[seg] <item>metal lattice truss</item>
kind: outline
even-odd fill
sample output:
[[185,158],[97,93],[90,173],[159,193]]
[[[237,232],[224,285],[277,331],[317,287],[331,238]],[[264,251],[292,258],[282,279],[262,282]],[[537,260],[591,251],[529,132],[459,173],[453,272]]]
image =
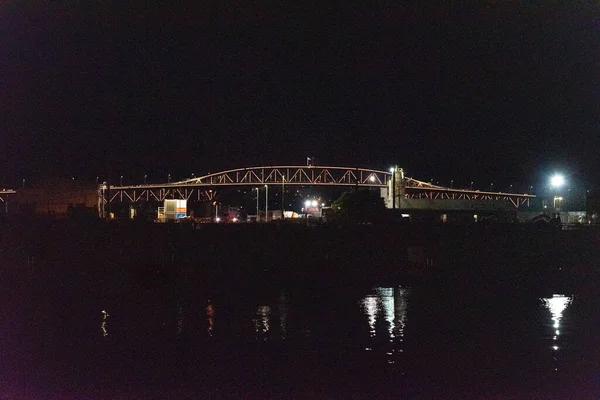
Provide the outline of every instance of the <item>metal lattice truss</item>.
[[170,183],[153,185],[115,186],[108,188],[102,185],[99,190],[99,195],[104,201],[117,202],[165,201],[165,199],[212,200],[217,193],[216,187],[231,186],[295,185],[351,186],[368,187],[387,187],[391,173],[383,171],[359,168],[304,166],[269,166],[234,169],[206,175],[201,177]]
[[507,201],[511,202],[514,207],[518,208],[523,205],[529,206],[530,199],[535,197],[534,195],[520,194],[474,191],[470,190],[452,189],[440,187],[436,188],[428,187],[427,190],[415,191],[406,191],[403,198],[411,199],[450,200],[486,200]]
[[8,189],[3,189],[1,190],[0,191],[0,202],[4,203],[7,199],[7,196],[11,194],[15,194],[16,193],[14,190]]
[[[238,186],[283,185],[297,185],[363,187],[391,187],[392,172],[360,168],[316,166],[265,166],[234,169],[176,182],[162,184],[100,187],[99,196],[106,202],[119,202],[163,201],[167,199],[212,200],[217,193],[217,187]],[[395,176],[401,180],[395,184],[403,188],[403,193],[397,191],[403,198],[432,199],[478,200],[502,200],[509,201],[516,207],[529,204],[529,200],[534,195],[491,192],[448,188],[406,177]]]
[[123,187],[105,188],[101,188],[99,192],[99,196],[112,202],[120,201],[121,202],[130,202],[134,203],[146,201],[146,202],[155,201],[161,202],[167,199],[180,199],[202,201],[211,201],[217,194],[217,190],[208,190],[190,187],[167,187],[155,185],[159,187],[150,188],[148,187],[128,188]]
[[408,177],[404,177],[404,186],[408,188],[421,188],[442,189],[447,189],[447,188],[440,186],[434,185],[430,183],[421,181]]
[[350,186],[385,187],[391,175],[389,172],[359,168],[314,166],[272,166],[268,167],[255,167],[229,170],[174,183],[180,185],[206,185],[210,186],[282,184],[305,185]]
[[144,185],[101,187],[99,193],[102,198],[111,202],[117,202],[164,201],[165,199],[212,200],[218,191],[211,188],[227,186],[292,185],[354,186],[367,187],[386,187],[391,176],[389,172],[359,168],[304,166],[272,166],[268,167],[259,167],[243,168],[219,172],[192,179],[159,185]]
[[406,176],[404,180],[405,193],[403,197],[409,199],[417,199],[444,200],[448,199],[455,200],[486,200],[507,201],[511,202],[514,207],[518,208],[523,205],[529,206],[529,202],[531,198],[535,198],[537,196],[526,194],[521,194],[497,192],[484,192],[477,190],[456,189],[448,188],[417,180]]

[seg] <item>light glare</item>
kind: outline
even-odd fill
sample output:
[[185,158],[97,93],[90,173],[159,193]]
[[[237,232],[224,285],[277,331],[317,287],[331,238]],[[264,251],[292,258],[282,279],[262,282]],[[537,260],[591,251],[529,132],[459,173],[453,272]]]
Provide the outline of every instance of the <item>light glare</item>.
[[562,186],[565,182],[565,180],[563,176],[559,174],[558,174],[551,176],[551,180],[550,182],[552,187],[557,188]]

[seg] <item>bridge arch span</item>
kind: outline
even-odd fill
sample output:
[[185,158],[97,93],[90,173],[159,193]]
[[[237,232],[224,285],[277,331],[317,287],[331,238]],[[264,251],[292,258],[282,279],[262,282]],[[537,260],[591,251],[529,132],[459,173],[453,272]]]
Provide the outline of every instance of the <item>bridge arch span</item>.
[[185,186],[222,186],[259,185],[279,185],[283,184],[298,185],[356,186],[371,187],[387,187],[392,172],[354,167],[318,166],[257,166],[227,170],[209,174],[199,177],[172,183],[172,185]]

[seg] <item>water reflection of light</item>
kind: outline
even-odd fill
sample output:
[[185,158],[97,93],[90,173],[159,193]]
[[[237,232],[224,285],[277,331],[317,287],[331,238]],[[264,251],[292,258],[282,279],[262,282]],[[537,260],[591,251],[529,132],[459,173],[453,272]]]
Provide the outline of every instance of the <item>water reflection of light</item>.
[[206,308],[205,307],[207,326],[207,332],[211,337],[214,327],[214,320],[215,310],[213,305],[211,301],[209,300],[208,300]]
[[288,306],[288,302],[286,294],[284,291],[282,291],[279,298],[278,309],[280,321],[280,334],[282,339],[285,339],[287,332],[287,324]]
[[363,299],[363,304],[364,310],[367,315],[369,325],[370,329],[370,333],[371,337],[374,337],[376,333],[375,326],[377,315],[377,297],[373,296],[368,296]]
[[[552,326],[554,329],[553,341],[554,345],[552,347],[554,355],[555,362],[557,361],[556,354],[560,347],[557,344],[558,337],[560,334],[560,329],[559,331],[564,310],[571,304],[573,300],[573,296],[566,296],[559,294],[555,294],[549,298],[545,298],[541,299],[543,302],[545,307],[549,310],[551,314]],[[555,364],[554,371],[559,371]]]
[[267,305],[259,305],[257,308],[254,320],[255,332],[262,334],[266,334],[270,329],[270,325],[271,307]]
[[[385,337],[387,337],[391,347],[385,351],[389,363],[395,363],[394,354],[404,352],[399,344],[403,342],[408,306],[408,301],[409,289],[400,287],[396,288],[383,288],[379,287],[374,290],[375,294],[368,295],[362,301],[363,311],[367,317],[367,321],[369,326],[370,337],[375,338],[377,334],[376,323],[381,313],[386,325]],[[370,351],[374,348],[369,344],[365,349]]]
[[408,308],[408,299],[409,291],[408,289],[400,287],[396,289],[395,304],[396,328],[396,335],[399,341],[403,341],[405,327]]
[[104,310],[101,311],[102,315],[102,318],[101,329],[103,337],[107,337],[108,336],[107,327],[107,319],[109,316],[110,315]]
[[566,296],[558,294],[554,294],[552,298],[545,298],[541,300],[545,303],[544,304],[551,314],[551,318],[553,322],[553,328],[555,328],[555,334],[554,339],[555,341],[560,334],[560,329],[559,331],[560,324],[564,310],[572,303],[573,297],[571,296]]
[[394,338],[395,318],[394,295],[394,288],[377,288],[377,291],[381,300],[382,306],[384,313],[384,318],[387,324],[388,330],[388,334],[390,341]]

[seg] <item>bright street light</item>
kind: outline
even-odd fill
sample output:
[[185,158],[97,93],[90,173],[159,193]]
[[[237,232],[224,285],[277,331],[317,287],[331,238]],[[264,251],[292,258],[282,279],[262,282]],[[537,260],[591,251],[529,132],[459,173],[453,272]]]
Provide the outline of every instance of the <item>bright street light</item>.
[[563,176],[558,174],[551,176],[550,182],[552,187],[557,188],[561,187],[565,182],[565,180]]

